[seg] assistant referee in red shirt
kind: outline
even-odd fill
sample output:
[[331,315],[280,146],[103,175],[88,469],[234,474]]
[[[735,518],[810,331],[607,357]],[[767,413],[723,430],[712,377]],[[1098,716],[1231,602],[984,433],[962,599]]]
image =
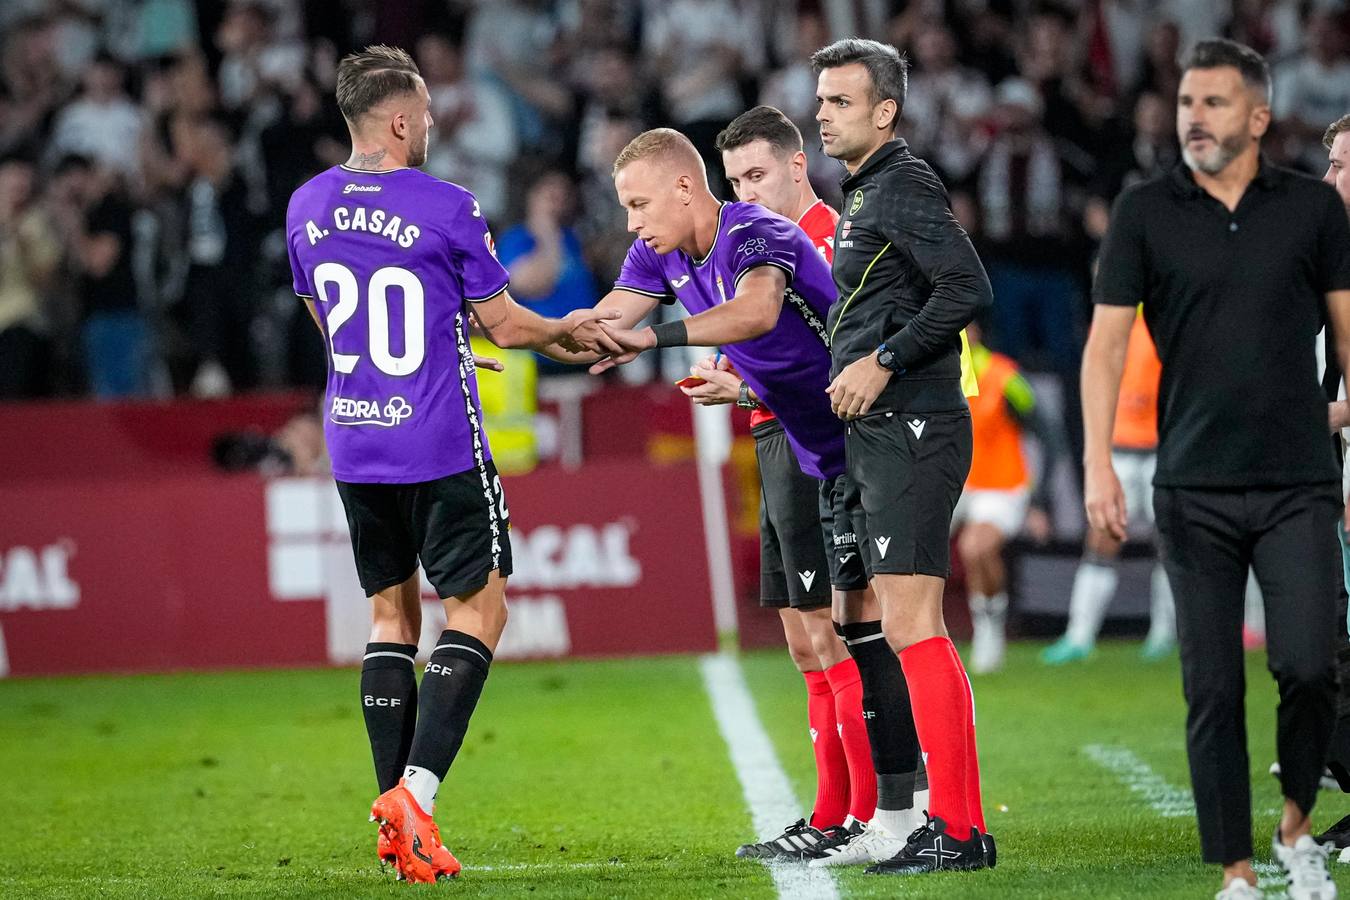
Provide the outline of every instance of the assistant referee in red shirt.
[[1086,504],[1091,527],[1125,538],[1125,502],[1110,460],[1112,425],[1129,332],[1139,302],[1162,361],[1154,506],[1164,561],[1175,597],[1185,696],[1188,704],[1187,746],[1204,860],[1224,865],[1223,900],[1261,896],[1252,867],[1250,776],[1244,706],[1244,657],[1241,639],[1246,572],[1253,566],[1265,596],[1269,665],[1280,690],[1277,743],[1285,803],[1272,851],[1289,874],[1291,896],[1333,898],[1336,890],[1326,871],[1326,851],[1311,838],[1309,821],[1334,724],[1339,553],[1333,528],[1343,509],[1338,465],[1327,435],[1327,403],[1319,384],[1314,343],[1329,318],[1342,368],[1350,362],[1350,225],[1335,191],[1313,178],[1272,166],[1260,155],[1260,141],[1270,124],[1270,69],[1257,52],[1228,40],[1197,43],[1185,69],[1178,96],[1177,125],[1185,165],[1126,191],[1117,203],[1099,261],[1093,322],[1083,363]]

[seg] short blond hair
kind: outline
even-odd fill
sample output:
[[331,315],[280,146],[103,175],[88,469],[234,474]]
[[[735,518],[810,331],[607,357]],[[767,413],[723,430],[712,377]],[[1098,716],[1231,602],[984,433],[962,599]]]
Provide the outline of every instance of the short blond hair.
[[612,173],[615,177],[624,168],[633,162],[652,159],[671,162],[692,161],[706,178],[706,171],[701,157],[691,141],[679,131],[669,128],[656,128],[641,133],[626,145],[615,160]]
[[1339,118],[1328,127],[1325,132],[1322,141],[1324,146],[1329,150],[1332,146],[1337,136],[1342,133],[1350,131],[1350,113]]

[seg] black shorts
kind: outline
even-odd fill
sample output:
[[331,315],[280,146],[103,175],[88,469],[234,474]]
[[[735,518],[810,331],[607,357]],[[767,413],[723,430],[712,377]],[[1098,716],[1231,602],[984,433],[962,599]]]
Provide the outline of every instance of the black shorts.
[[950,566],[950,527],[954,507],[959,499],[971,465],[972,449],[971,417],[967,409],[955,412],[913,414],[879,413],[850,422],[846,429],[846,453],[849,490],[843,504],[850,513],[869,574],[922,574],[947,578]]
[[416,572],[419,561],[440,598],[462,596],[484,587],[493,569],[508,577],[512,570],[508,511],[495,465],[488,459],[483,469],[476,468],[423,483],[389,484],[337,482],[349,526],[359,580],[368,597],[403,582]]
[[758,425],[753,429],[761,486],[760,527],[761,548],[760,567],[760,605],[767,608],[817,609],[831,604],[830,572],[818,500],[819,482],[802,472],[781,424],[775,420]]
[[831,580],[834,587],[842,591],[860,591],[867,589],[870,573],[866,567],[866,559],[859,549],[858,530],[862,523],[861,507],[857,505],[856,494],[852,489],[847,475],[842,475],[819,482],[819,506],[831,567]]

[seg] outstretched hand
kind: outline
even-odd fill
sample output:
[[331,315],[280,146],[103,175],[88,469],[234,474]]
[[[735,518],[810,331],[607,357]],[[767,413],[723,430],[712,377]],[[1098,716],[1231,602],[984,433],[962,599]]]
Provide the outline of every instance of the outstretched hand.
[[634,329],[617,328],[605,322],[596,323],[603,336],[600,343],[602,348],[599,352],[606,353],[605,357],[591,366],[589,370],[591,374],[600,374],[612,368],[630,362],[643,352],[656,347],[656,337],[650,328]]
[[621,318],[621,310],[592,308],[574,310],[562,319],[568,333],[556,342],[564,350],[571,353],[595,352],[603,355],[612,351],[604,341],[605,336],[601,329],[601,321]]

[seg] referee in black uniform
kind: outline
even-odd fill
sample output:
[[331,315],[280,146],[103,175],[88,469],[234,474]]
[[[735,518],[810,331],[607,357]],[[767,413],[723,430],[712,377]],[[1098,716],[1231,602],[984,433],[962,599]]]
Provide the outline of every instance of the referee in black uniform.
[[1179,86],[1177,126],[1185,165],[1129,190],[1118,200],[1098,266],[1095,314],[1083,362],[1086,506],[1091,526],[1124,539],[1126,505],[1110,459],[1111,432],[1130,326],[1139,302],[1162,361],[1155,510],[1166,567],[1176,600],[1185,696],[1188,704],[1187,743],[1203,859],[1224,866],[1223,898],[1259,897],[1252,858],[1249,766],[1244,709],[1244,658],[1241,639],[1246,571],[1253,566],[1265,596],[1269,665],[1280,690],[1277,742],[1285,804],[1273,841],[1274,855],[1289,872],[1291,896],[1326,899],[1336,896],[1321,849],[1310,836],[1309,819],[1334,724],[1336,605],[1340,572],[1334,527],[1342,509],[1337,465],[1327,434],[1327,403],[1319,385],[1315,345],[1319,330],[1329,318],[1342,368],[1350,359],[1350,225],[1335,191],[1314,179],[1269,165],[1258,145],[1270,122],[1268,65],[1255,51],[1229,40],[1197,43]]
[[951,517],[969,471],[972,449],[971,419],[961,384],[961,331],[993,297],[986,273],[964,229],[953,216],[943,183],[894,133],[905,99],[908,66],[895,47],[871,40],[843,39],[816,52],[818,119],[824,152],[845,164],[841,217],[836,229],[833,276],[840,295],[828,314],[833,380],[829,388],[834,411],[846,421],[846,474],[834,525],[851,521],[874,590],[881,604],[884,637],[899,656],[908,686],[916,732],[926,758],[930,787],[929,820],[898,854],[866,871],[881,874],[916,874],[943,868],[979,869],[996,863],[996,849],[983,829],[971,686],[943,622],[942,599],[948,570]]

